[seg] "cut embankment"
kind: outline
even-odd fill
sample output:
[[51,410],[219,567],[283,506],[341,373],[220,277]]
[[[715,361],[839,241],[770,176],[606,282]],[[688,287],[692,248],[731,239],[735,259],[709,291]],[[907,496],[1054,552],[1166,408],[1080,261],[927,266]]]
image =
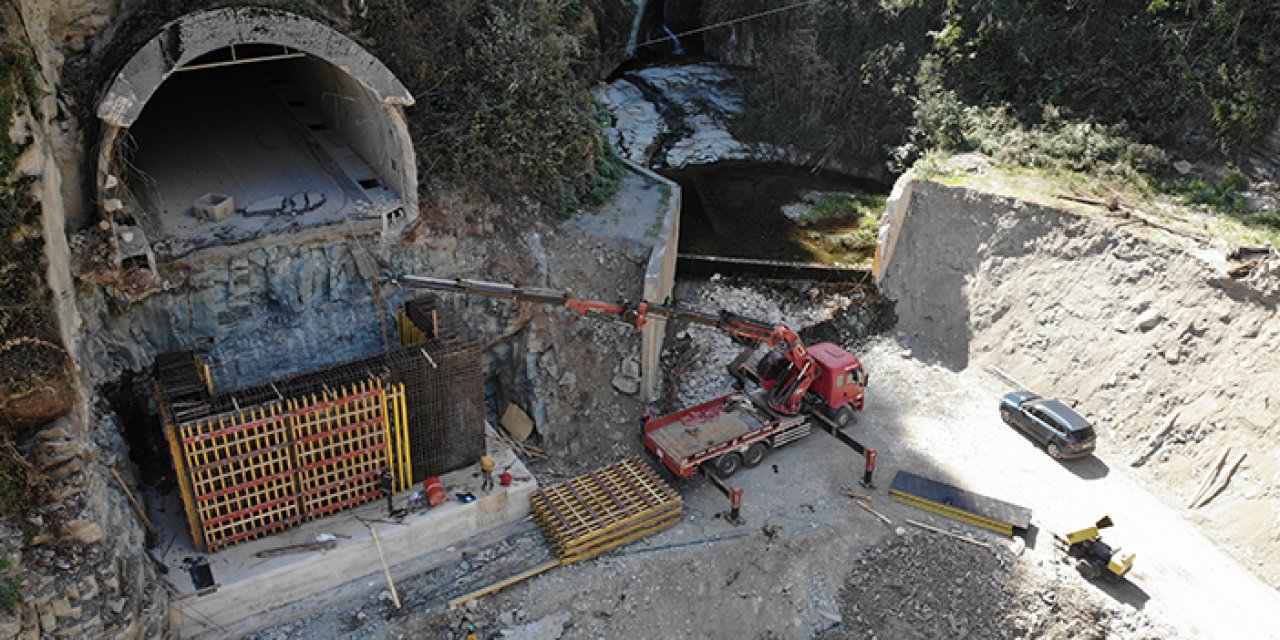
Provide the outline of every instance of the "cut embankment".
[[1280,399],[1280,326],[1275,323],[1280,261],[1265,261],[1239,280],[1225,274],[1220,248],[1191,246],[1179,238],[1117,220],[1088,217],[960,187],[911,180],[896,188],[878,272],[883,293],[895,301],[899,333],[916,354],[954,369],[995,366],[1039,393],[1066,398],[1100,427],[1099,457],[1135,476],[1273,587],[1280,584],[1280,498],[1276,486],[1280,463],[1273,440]]

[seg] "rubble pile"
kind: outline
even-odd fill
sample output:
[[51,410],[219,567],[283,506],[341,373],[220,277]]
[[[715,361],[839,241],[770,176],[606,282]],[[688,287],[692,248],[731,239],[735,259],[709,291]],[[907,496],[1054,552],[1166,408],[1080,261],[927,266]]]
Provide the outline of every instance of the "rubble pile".
[[1045,562],[1014,555],[1001,548],[994,550],[932,535],[906,532],[884,544],[867,548],[857,557],[841,595],[841,624],[820,637],[826,640],[874,637],[1090,638],[1117,637],[1136,639],[1173,637],[1172,630],[1152,622],[1144,613],[1080,586],[1071,566],[1058,562]]

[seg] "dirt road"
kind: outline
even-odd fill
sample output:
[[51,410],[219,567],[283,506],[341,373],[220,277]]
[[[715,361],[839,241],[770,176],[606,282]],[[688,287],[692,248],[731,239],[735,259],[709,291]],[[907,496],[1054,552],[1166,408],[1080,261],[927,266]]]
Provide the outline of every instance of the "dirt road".
[[[1080,529],[1104,515],[1110,515],[1117,526],[1104,532],[1104,540],[1138,554],[1129,582],[1113,588],[1090,583],[1090,587],[1174,626],[1181,634],[1214,638],[1279,637],[1273,614],[1280,609],[1280,596],[1218,549],[1179,514],[1126,477],[1125,461],[1096,457],[1058,463],[1013,429],[1003,424],[996,415],[997,398],[1011,388],[993,375],[970,370],[958,374],[903,357],[904,350],[891,340],[877,341],[863,358],[872,374],[871,401],[859,428],[883,437],[883,467],[908,469],[1031,508],[1039,531],[1028,553],[1047,562],[1053,558],[1052,533]],[[1099,438],[1107,438],[1106,425],[1099,426]]]

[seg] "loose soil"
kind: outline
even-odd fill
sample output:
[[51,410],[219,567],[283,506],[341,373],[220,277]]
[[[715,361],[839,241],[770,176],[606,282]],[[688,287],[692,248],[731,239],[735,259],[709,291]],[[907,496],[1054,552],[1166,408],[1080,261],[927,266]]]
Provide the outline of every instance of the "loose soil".
[[[857,349],[871,374],[870,401],[852,433],[881,452],[877,490],[870,491],[872,506],[894,522],[887,527],[842,494],[842,487],[856,487],[862,464],[857,456],[820,432],[771,454],[760,467],[740,472],[731,481],[745,490],[742,525],[726,521],[727,501],[704,481],[680,483],[687,515],[676,527],[605,555],[553,571],[453,611],[443,607],[449,598],[535,565],[551,556],[537,533],[529,530],[494,548],[473,550],[465,561],[406,582],[401,596],[413,604],[398,613],[376,594],[313,619],[266,631],[259,637],[463,637],[469,623],[487,637],[559,638],[742,637],[786,638],[905,637],[1165,638],[1170,637],[1266,637],[1272,633],[1266,614],[1280,604],[1275,594],[1220,552],[1197,531],[1130,480],[1107,455],[1065,464],[1054,461],[1000,421],[995,408],[1005,383],[978,370],[959,373],[912,358],[895,337],[879,337]],[[886,486],[901,468],[1032,508],[1036,519],[1028,548],[987,531],[962,525],[888,499]],[[1085,581],[1053,548],[1052,534],[1086,526],[1106,512],[1118,522],[1106,539],[1139,555],[1130,581],[1114,586]],[[782,299],[774,288],[759,289],[718,282],[683,284],[684,293],[716,299],[741,312],[760,301]],[[684,349],[695,354],[687,379],[709,381],[738,350],[692,339]],[[787,306],[814,325],[837,313],[819,286],[810,306],[799,305],[809,294],[797,293]],[[907,517],[980,539],[990,547],[971,546],[905,524]]]

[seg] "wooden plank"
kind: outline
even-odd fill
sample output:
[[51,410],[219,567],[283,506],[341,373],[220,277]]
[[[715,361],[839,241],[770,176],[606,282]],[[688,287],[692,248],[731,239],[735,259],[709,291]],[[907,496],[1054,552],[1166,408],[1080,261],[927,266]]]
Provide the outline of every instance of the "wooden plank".
[[450,600],[448,604],[450,608],[455,608],[467,602],[496,592],[511,585],[533,577],[562,565],[561,560],[554,560],[468,593]]
[[951,538],[969,543],[978,546],[990,548],[990,544],[984,541],[951,532],[923,523],[909,519],[905,519],[907,523],[920,528],[945,535]]

